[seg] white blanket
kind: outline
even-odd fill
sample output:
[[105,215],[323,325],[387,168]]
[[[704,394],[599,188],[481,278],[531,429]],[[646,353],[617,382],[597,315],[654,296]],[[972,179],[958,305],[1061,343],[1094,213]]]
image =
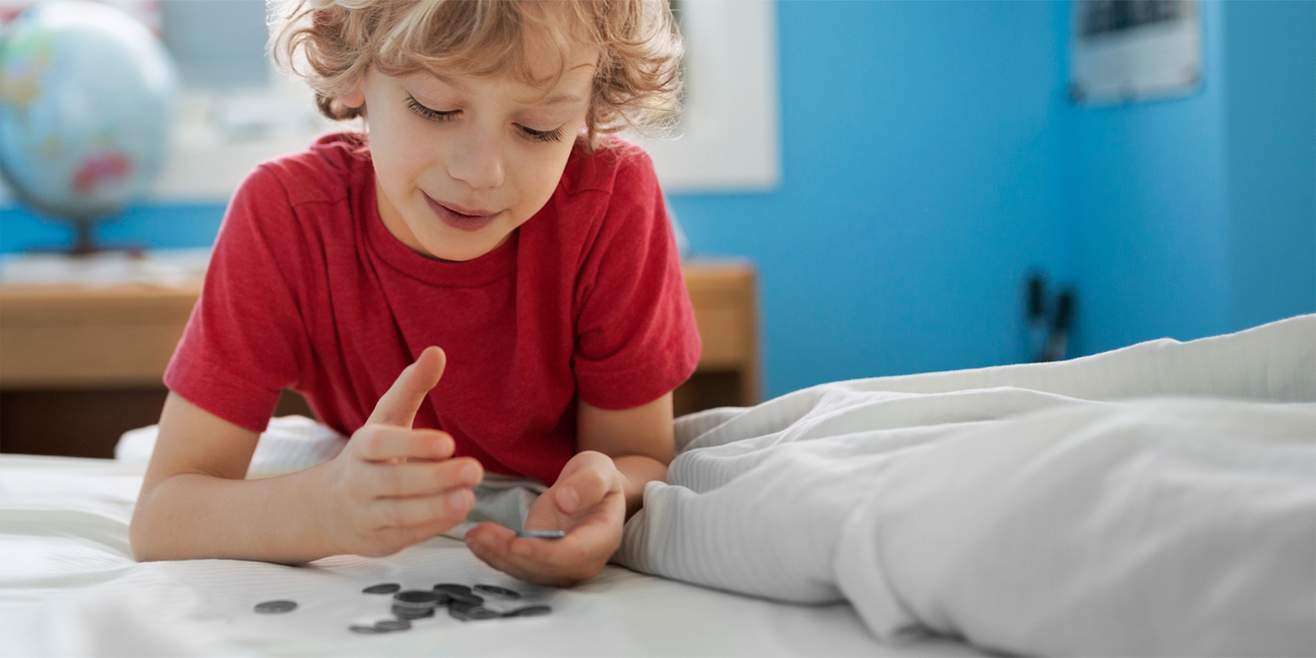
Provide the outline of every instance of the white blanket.
[[[441,536],[385,558],[335,556],[302,568],[232,559],[136,563],[128,548],[128,522],[141,480],[141,466],[102,460],[0,455],[0,658],[242,656],[754,656],[959,656],[982,655],[966,645],[930,639],[896,645],[873,638],[848,605],[798,606],[733,595],[640,574],[613,566],[584,586],[568,590],[531,588],[480,564],[462,543]],[[436,582],[489,583],[507,586],[554,607],[549,616],[463,623],[444,614],[415,622],[411,631],[385,635],[359,635],[347,631],[350,623],[387,617],[389,597],[362,595],[361,588],[383,581],[426,589]],[[271,599],[294,599],[301,607],[285,615],[255,615],[252,605]]]
[[790,602],[851,601],[871,631],[884,638],[922,629],[959,635],[982,647],[1027,654],[1208,655],[1316,655],[1316,404],[1316,316],[1303,316],[1231,335],[1185,343],[1163,340],[1068,362],[852,381],[809,388],[749,409],[712,410],[678,420],[679,453],[666,482],[648,485],[644,509],[627,524],[620,561],[640,571]]

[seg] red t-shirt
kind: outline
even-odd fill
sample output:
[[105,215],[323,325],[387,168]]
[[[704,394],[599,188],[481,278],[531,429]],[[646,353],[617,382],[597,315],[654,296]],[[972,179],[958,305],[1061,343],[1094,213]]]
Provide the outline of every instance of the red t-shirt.
[[412,251],[388,232],[378,213],[372,161],[363,135],[341,133],[322,137],[308,151],[263,163],[243,182],[230,203],[213,252],[202,293],[163,379],[171,390],[207,411],[252,431],[264,431],[283,387],[301,392],[323,423],[348,436],[365,423],[380,396],[425,347],[438,344],[449,356],[444,376],[417,413],[415,428],[440,428],[455,437],[457,455],[477,457],[488,470],[553,482],[575,450],[576,399],[607,410],[639,406],[672,391],[693,373],[701,347],[660,188],[647,154],[621,140],[591,153],[575,147],[555,192],[543,208],[492,252],[466,262],[437,261]]

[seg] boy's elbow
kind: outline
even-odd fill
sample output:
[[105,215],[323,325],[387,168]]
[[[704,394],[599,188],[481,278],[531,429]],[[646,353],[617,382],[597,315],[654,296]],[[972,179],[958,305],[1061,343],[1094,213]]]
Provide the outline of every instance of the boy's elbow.
[[131,557],[138,562],[154,561],[154,547],[146,527],[148,523],[142,519],[140,513],[135,513],[129,527],[129,545]]
[[144,489],[139,498],[129,525],[129,543],[130,553],[133,559],[139,562],[147,562],[165,559],[161,553],[161,547],[152,517],[152,510],[150,506],[150,498]]
[[154,561],[154,559],[149,541],[143,534],[139,528],[142,524],[135,519],[130,526],[130,553],[132,558],[138,562],[145,562]]

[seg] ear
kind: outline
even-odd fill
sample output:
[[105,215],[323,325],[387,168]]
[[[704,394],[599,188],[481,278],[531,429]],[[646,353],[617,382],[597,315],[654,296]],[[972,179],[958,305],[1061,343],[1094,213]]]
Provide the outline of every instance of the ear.
[[362,107],[365,103],[365,96],[360,84],[358,83],[352,90],[346,93],[338,95],[335,99],[344,106],[356,109]]
[[365,81],[364,76],[360,76],[352,86],[342,93],[336,96],[335,100],[343,106],[355,109],[360,108],[364,105],[366,100],[364,92]]

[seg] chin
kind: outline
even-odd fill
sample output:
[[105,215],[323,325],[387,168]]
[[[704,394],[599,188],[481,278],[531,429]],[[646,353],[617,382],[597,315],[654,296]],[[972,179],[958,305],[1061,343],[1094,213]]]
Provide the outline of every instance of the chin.
[[430,256],[440,260],[462,262],[476,259],[492,251],[497,245],[501,244],[501,240],[488,241],[484,239],[478,239],[474,236],[468,236],[464,239],[443,235],[436,235],[420,244]]

